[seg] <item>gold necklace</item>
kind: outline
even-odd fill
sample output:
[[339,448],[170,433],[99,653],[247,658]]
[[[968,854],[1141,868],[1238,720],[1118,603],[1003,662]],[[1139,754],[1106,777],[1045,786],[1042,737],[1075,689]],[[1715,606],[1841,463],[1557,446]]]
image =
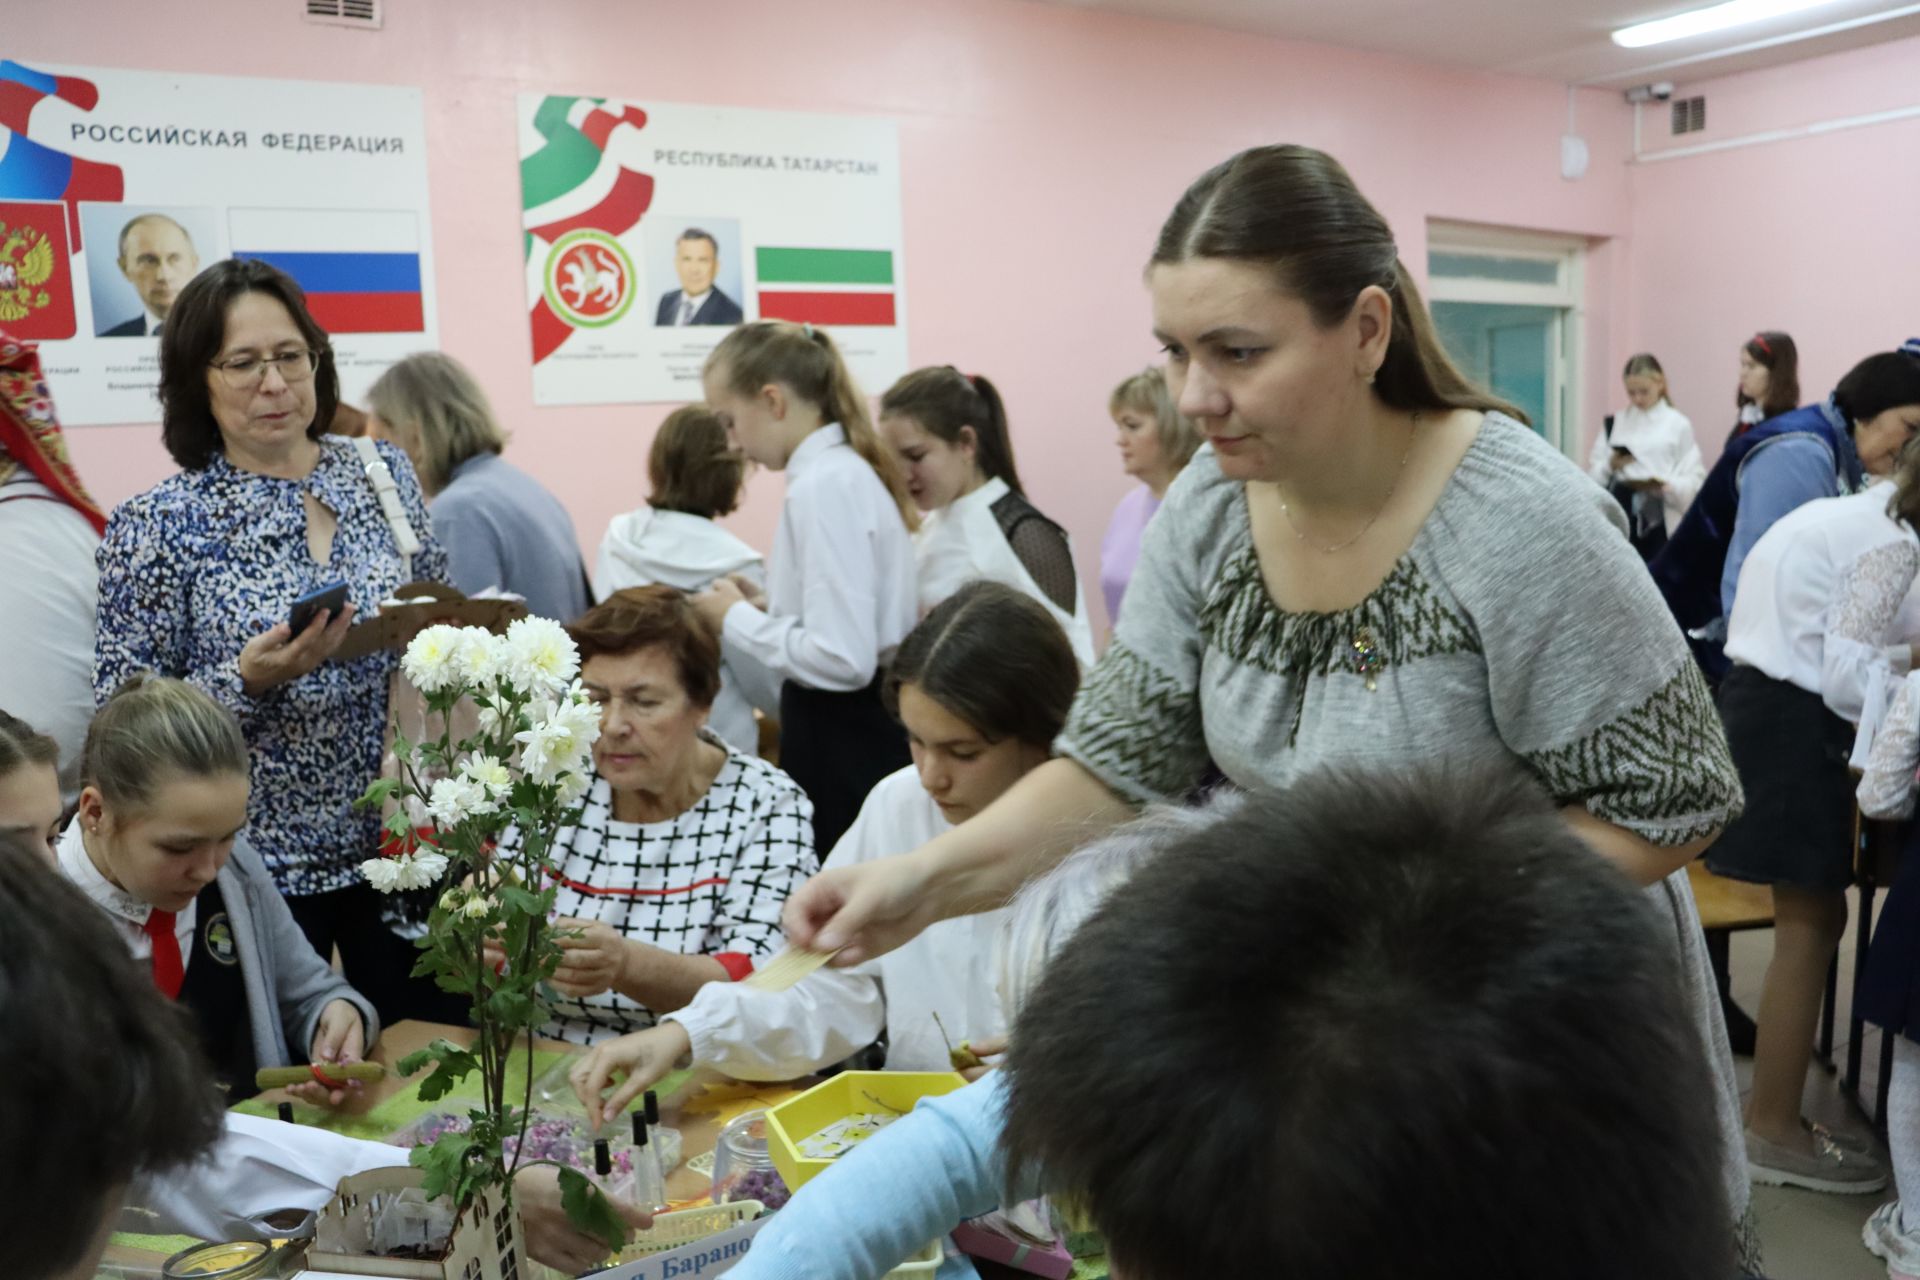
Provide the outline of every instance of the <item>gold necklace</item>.
[[1280,509],[1295,537],[1315,550],[1328,555],[1337,553],[1355,544],[1369,532],[1389,505],[1409,459],[1417,434],[1421,413],[1416,411],[1411,418],[1408,443],[1385,496],[1379,506],[1363,527],[1349,539],[1333,545],[1323,545],[1313,541],[1302,531],[1291,515],[1287,501],[1279,499]]

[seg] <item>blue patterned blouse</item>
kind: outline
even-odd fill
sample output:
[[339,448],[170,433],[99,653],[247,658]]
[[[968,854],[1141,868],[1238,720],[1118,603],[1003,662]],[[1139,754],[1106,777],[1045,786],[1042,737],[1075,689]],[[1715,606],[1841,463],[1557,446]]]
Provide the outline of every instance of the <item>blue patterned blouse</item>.
[[[358,883],[357,863],[377,851],[378,818],[351,805],[380,768],[394,652],[385,651],[351,662],[331,661],[254,699],[243,691],[237,657],[246,643],[287,617],[294,599],[337,581],[345,581],[360,618],[372,617],[379,602],[409,580],[447,580],[448,557],[433,538],[420,487],[404,454],[386,442],[379,445],[422,546],[405,578],[395,541],[351,443],[323,436],[320,462],[303,481],[275,478],[237,469],[221,456],[198,472],[181,472],[115,508],[98,554],[100,601],[94,688],[102,703],[126,677],[145,669],[190,680],[237,714],[252,753],[249,835],[283,893],[296,896],[324,893]],[[327,564],[314,561],[306,542],[305,491],[337,515],[338,528]]]

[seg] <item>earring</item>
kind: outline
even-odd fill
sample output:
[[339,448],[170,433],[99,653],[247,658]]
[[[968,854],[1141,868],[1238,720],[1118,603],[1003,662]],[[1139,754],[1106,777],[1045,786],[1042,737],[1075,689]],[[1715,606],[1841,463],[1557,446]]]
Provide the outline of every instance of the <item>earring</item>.
[[1373,372],[1369,372],[1365,377],[1365,383],[1370,386],[1375,385],[1377,378],[1377,371]]

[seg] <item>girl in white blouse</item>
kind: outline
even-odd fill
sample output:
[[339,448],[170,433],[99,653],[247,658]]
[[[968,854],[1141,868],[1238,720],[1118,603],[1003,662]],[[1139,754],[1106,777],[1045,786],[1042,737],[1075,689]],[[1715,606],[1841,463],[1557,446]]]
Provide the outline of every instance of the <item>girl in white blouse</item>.
[[1067,534],[1028,501],[1017,472],[1003,400],[992,383],[983,376],[963,374],[950,365],[914,370],[895,383],[880,399],[879,431],[904,466],[910,496],[926,517],[915,536],[921,610],[930,611],[969,581],[982,578],[1005,583],[1043,602],[1065,630],[1083,667],[1094,662],[1093,637]]
[[1809,502],[1779,520],[1757,542],[1741,568],[1725,648],[1734,665],[1720,689],[1720,708],[1746,795],[1746,809],[1706,854],[1715,873],[1771,886],[1775,909],[1775,948],[1763,986],[1746,1135],[1749,1163],[1755,1181],[1837,1192],[1871,1192],[1884,1185],[1885,1172],[1871,1157],[1803,1126],[1800,1107],[1813,1031],[1831,955],[1847,924],[1846,889],[1852,880],[1854,788],[1848,768],[1855,721],[1875,724],[1891,683],[1912,668],[1914,635],[1901,618],[1901,608],[1920,571],[1920,452],[1909,449],[1899,463],[1895,485],[1878,484],[1858,494]]
[[1629,407],[1613,417],[1595,440],[1589,461],[1589,475],[1616,495],[1628,512],[1631,540],[1645,559],[1656,553],[1684,515],[1707,474],[1690,421],[1672,406],[1663,369],[1654,355],[1643,353],[1632,356],[1622,372]]
[[[573,1081],[591,1113],[616,1073],[628,1077],[605,1106],[611,1115],[686,1058],[742,1080],[786,1080],[840,1061],[888,1033],[888,1070],[947,1071],[950,1048],[1000,1037],[1006,1030],[992,966],[1005,910],[938,922],[901,949],[853,969],[820,969],[786,992],[763,992],[737,984],[711,984],[654,1028],[598,1044],[575,1068]],[[900,770],[874,788],[854,825],[828,858],[829,867],[867,862],[925,842],[984,808],[1049,756],[1078,686],[1078,666],[1058,621],[1028,595],[1000,583],[975,581],[937,606],[903,643],[886,687],[913,745],[914,767]]]
[[747,457],[788,477],[764,599],[748,599],[738,579],[720,579],[695,599],[702,614],[720,631],[726,656],[742,655],[782,678],[780,762],[813,802],[815,849],[829,849],[848,828],[871,786],[909,760],[905,738],[881,703],[884,669],[919,615],[912,533],[919,522],[895,462],[873,429],[864,399],[828,333],[808,325],[762,320],[737,327],[712,351],[702,376],[707,400]]

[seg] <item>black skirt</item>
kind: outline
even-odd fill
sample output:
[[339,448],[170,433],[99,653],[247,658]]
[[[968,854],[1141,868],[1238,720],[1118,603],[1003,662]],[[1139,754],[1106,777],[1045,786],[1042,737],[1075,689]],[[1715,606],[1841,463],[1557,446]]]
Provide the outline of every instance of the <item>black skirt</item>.
[[1920,823],[1915,823],[1892,886],[1882,904],[1864,971],[1859,977],[1855,1003],[1856,1015],[1893,1033],[1904,1034],[1910,1039],[1920,1040]]
[[1853,727],[1828,709],[1820,696],[1737,663],[1719,687],[1718,702],[1733,758],[1745,792],[1746,808],[1706,853],[1706,864],[1716,874],[1743,881],[1823,891],[1844,891],[1853,881],[1854,784],[1847,765],[1855,733]]
[[873,785],[911,762],[905,731],[886,710],[881,695],[884,673],[865,689],[848,692],[826,692],[787,681],[781,690],[780,767],[805,791],[813,805],[814,853],[822,862],[853,822]]

